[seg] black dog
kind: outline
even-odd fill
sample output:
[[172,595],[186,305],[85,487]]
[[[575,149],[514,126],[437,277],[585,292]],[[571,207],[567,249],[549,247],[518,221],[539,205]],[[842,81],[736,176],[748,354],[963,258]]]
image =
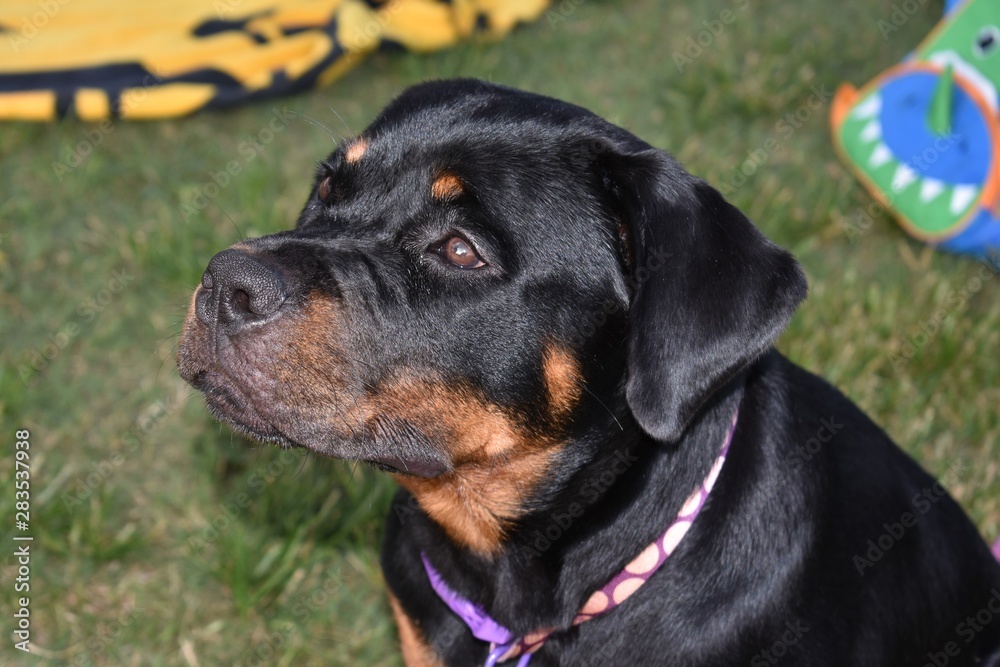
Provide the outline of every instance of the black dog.
[[[219,418],[254,438],[372,464],[392,474],[402,487],[386,530],[383,563],[408,665],[482,665],[487,659],[545,665],[810,665],[849,666],[994,665],[1000,663],[1000,568],[973,524],[946,492],[836,389],[784,359],[771,345],[807,292],[796,260],[770,242],[714,189],[684,171],[671,157],[575,105],[498,86],[464,80],[419,85],[392,102],[367,130],[327,158],[294,230],[242,243],[212,258],[190,308],[179,351],[179,369]],[[807,461],[798,451],[807,443],[823,442]]]

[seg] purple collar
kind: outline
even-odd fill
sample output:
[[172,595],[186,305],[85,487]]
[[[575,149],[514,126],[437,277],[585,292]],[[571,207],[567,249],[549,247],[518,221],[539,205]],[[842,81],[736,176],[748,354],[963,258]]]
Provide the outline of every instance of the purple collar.
[[[658,538],[640,553],[603,587],[593,593],[574,618],[572,625],[576,625],[605,614],[623,603],[656,573],[674,551],[702,509],[718,478],[729,451],[738,416],[738,409],[734,414],[720,452],[705,480],[686,500],[676,518]],[[526,667],[533,653],[540,649],[550,635],[558,629],[554,627],[542,629],[519,638],[513,636],[512,632],[495,621],[479,606],[472,603],[450,588],[432,565],[425,554],[421,553],[423,563],[433,589],[454,613],[460,617],[477,639],[490,643],[490,651],[484,667],[493,667],[498,663],[521,655],[517,667]]]

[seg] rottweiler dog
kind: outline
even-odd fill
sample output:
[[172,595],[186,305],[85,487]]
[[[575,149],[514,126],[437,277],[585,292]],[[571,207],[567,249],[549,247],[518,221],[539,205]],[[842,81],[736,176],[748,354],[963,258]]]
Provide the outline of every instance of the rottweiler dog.
[[808,290],[802,270],[790,254],[768,241],[740,211],[664,152],[577,106],[473,79],[415,85],[396,98],[367,129],[323,160],[295,229],[239,243],[212,258],[190,305],[179,349],[179,373],[203,394],[213,415],[252,438],[375,466],[391,475],[401,487],[387,521],[382,561],[407,665],[659,665],[950,666],[1000,664],[1000,567],[974,525],[947,492],[840,392],[784,358],[772,346]]

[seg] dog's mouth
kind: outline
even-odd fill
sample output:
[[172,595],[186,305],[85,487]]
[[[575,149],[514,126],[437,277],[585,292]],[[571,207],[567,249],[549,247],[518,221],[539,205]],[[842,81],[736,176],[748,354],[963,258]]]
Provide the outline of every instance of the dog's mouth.
[[212,370],[201,370],[190,378],[186,378],[193,387],[203,394],[208,411],[217,419],[242,434],[259,441],[286,446],[305,446],[295,442],[286,436],[268,419],[255,408],[251,399],[220,371]]
[[[235,335],[221,335],[200,318],[192,306],[178,347],[178,368],[183,379],[203,394],[209,412],[218,420],[251,439],[288,448],[302,448],[329,458],[365,463],[392,474],[424,478],[438,477],[453,471],[454,438],[466,436],[478,445],[495,437],[491,431],[505,426],[501,413],[481,400],[464,397],[439,378],[428,380],[421,368],[391,373],[384,378],[369,377],[360,371],[375,367],[358,361],[343,339],[340,313],[326,310],[322,303],[304,306],[282,318],[249,328]],[[469,418],[447,419],[457,400],[466,413],[481,416],[469,433]]]
[[333,442],[315,443],[288,433],[274,417],[265,414],[255,406],[252,398],[222,370],[200,370],[187,380],[196,389],[202,393],[209,411],[215,418],[242,434],[254,440],[279,446],[303,448],[332,458],[360,461],[387,473],[412,477],[432,478],[448,472],[450,468],[445,462],[419,451],[402,454],[382,450],[387,448],[379,445],[379,430],[338,438]]
[[430,478],[436,477],[447,472],[448,468],[439,462],[422,459],[406,459],[393,455],[364,460],[368,464],[387,473],[417,477]]

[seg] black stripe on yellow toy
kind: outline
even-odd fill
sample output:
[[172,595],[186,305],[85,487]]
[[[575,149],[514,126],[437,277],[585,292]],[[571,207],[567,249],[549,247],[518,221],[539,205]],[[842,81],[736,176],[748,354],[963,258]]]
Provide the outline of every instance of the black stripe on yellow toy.
[[178,0],[168,3],[134,4],[119,0],[11,0],[0,5],[0,120],[50,121],[70,114],[89,121],[108,118],[147,119],[182,116],[205,108],[222,107],[295,92],[330,83],[375,49],[398,46],[418,53],[445,48],[476,33],[498,39],[520,23],[534,20],[548,7],[548,0],[392,0],[383,3],[357,0],[213,0]]

